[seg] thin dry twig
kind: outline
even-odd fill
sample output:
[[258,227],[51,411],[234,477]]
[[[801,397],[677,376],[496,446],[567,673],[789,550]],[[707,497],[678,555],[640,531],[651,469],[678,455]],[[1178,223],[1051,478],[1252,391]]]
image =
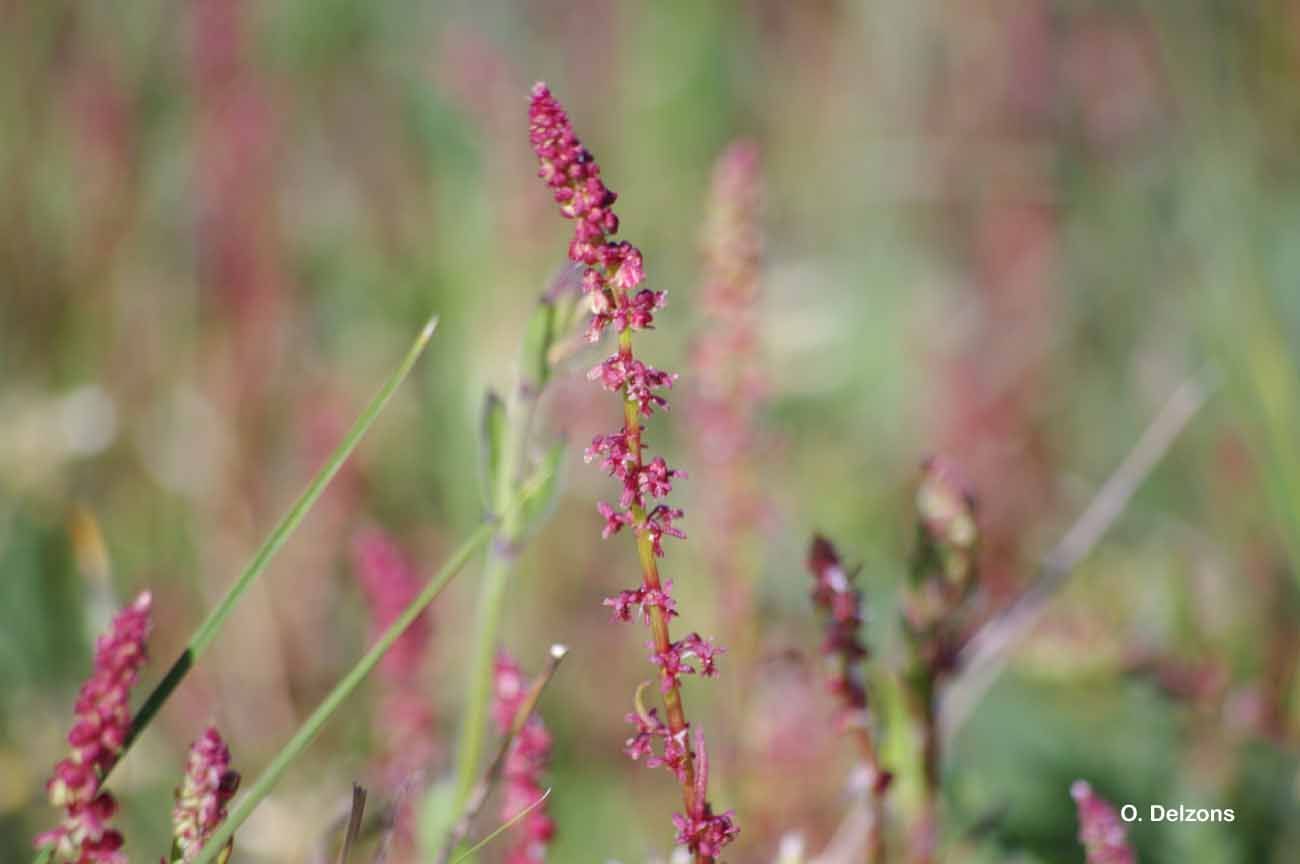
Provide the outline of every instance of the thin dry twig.
[[541,673],[535,680],[517,710],[507,734],[503,736],[492,760],[467,799],[465,808],[435,860],[436,864],[446,864],[454,851],[466,838],[474,820],[485,803],[500,773],[511,745],[534,711],[542,692],[549,683],[568,651],[567,646],[556,644],[551,647],[547,664]]
[[1012,648],[1028,636],[1071,573],[1087,556],[1117,520],[1135,494],[1206,401],[1211,389],[1204,374],[1188,378],[1176,389],[1133,448],[1100,489],[1083,513],[1041,562],[1036,580],[1004,611],[984,624],[966,643],[959,656],[959,675],[942,698],[940,709],[941,736],[945,744],[951,741],[976,705],[1004,670]]

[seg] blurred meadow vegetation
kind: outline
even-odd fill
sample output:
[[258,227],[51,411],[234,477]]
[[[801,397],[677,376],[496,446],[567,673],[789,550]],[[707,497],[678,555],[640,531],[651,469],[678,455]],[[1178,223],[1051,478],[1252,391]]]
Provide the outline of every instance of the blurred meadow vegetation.
[[[825,531],[862,570],[869,642],[884,669],[899,652],[896,593],[911,549],[916,465],[936,451],[964,464],[980,504],[983,602],[990,615],[1014,598],[1179,386],[1192,380],[1209,398],[957,732],[944,770],[947,827],[957,861],[1081,862],[1068,784],[1084,776],[1111,801],[1235,807],[1235,824],[1138,824],[1131,829],[1141,862],[1280,862],[1300,859],[1300,718],[1295,675],[1300,632],[1300,3],[1136,2],[515,2],[139,0],[126,4],[0,1],[0,861],[26,861],[32,837],[57,817],[43,795],[94,640],[111,610],[142,587],[155,591],[152,683],[433,311],[442,326],[410,382],[113,780],[133,855],[165,847],[168,807],[187,743],[209,720],[219,722],[246,777],[253,776],[367,644],[366,615],[349,562],[348,539],[367,523],[385,526],[428,574],[481,517],[476,430],[484,390],[508,387],[526,317],[563,265],[568,231],[536,177],[525,126],[528,85],[547,79],[620,196],[621,234],[642,247],[651,284],[672,297],[658,329],[638,342],[651,363],[682,372],[678,400],[691,399],[690,344],[709,337],[691,303],[701,281],[701,233],[713,160],[737,136],[759,143],[766,189],[759,363],[769,384],[760,424],[771,445],[758,470],[773,516],[747,540],[759,652],[743,682],[685,689],[714,750],[714,795],[743,825],[735,860],[773,860],[781,834],[799,830],[817,850],[840,820],[846,743],[832,734],[802,556],[811,531]],[[624,715],[646,670],[640,636],[612,626],[599,600],[636,579],[626,544],[600,541],[593,500],[610,494],[605,479],[570,457],[561,499],[514,574],[503,632],[511,651],[534,670],[552,641],[572,650],[542,705],[556,739],[551,808],[559,826],[553,861],[639,860],[667,853],[666,819],[678,790],[623,758]],[[236,861],[306,861],[383,739],[364,698],[348,706],[238,835]],[[450,764],[472,637],[473,569],[435,607],[429,694],[445,733],[435,772]],[[728,633],[727,600],[709,575],[711,489],[681,484],[689,537],[665,561],[693,630]],[[568,360],[541,408],[539,442],[568,438],[571,457],[610,420],[610,404],[583,379],[600,348]],[[657,422],[654,441],[690,472],[697,443],[686,409]],[[903,734],[888,755],[906,760]]]

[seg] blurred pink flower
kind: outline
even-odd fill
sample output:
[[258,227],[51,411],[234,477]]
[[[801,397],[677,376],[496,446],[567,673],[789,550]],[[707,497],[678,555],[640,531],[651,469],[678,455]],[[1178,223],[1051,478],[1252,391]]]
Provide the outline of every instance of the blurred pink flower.
[[238,788],[241,775],[230,769],[231,754],[216,727],[209,727],[191,746],[183,783],[176,793],[176,801],[172,813],[173,836],[184,862],[194,861],[199,852],[226,817],[226,806]]
[[[551,738],[538,714],[532,713],[513,740],[507,754],[503,772],[505,787],[501,818],[507,822],[537,802],[546,794],[540,779],[550,760]],[[504,735],[510,730],[527,694],[527,684],[517,663],[506,652],[500,652],[494,666],[494,692],[493,717],[499,732]],[[509,864],[525,864],[544,860],[547,848],[555,833],[555,824],[544,802],[529,811],[520,824],[512,828],[519,840],[507,851],[505,861]]]
[[1079,840],[1085,847],[1087,864],[1136,864],[1136,855],[1127,843],[1125,828],[1112,804],[1094,793],[1090,785],[1081,779],[1072,784],[1070,793],[1076,804],[1079,824]]
[[861,592],[853,585],[853,575],[843,565],[832,543],[822,536],[814,536],[808,555],[808,567],[815,581],[811,594],[814,604],[826,613],[826,634],[821,650],[831,661],[834,667],[829,682],[830,690],[841,702],[843,709],[841,725],[860,721],[867,707],[867,696],[863,680],[862,664],[869,654],[859,635],[863,621]]

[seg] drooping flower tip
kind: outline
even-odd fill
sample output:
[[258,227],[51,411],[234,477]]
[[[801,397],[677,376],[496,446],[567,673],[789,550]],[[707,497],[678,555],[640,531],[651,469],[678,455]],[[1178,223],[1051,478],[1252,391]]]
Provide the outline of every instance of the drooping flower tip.
[[184,862],[191,862],[227,817],[226,807],[238,788],[241,776],[230,768],[231,758],[228,747],[215,727],[210,727],[195,740],[190,749],[184,778],[177,792],[172,814],[173,838]]
[[87,864],[125,864],[122,835],[107,825],[117,808],[114,798],[99,785],[115,764],[131,731],[130,693],[147,658],[146,643],[152,627],[152,596],[146,590],[115,615],[107,632],[97,638],[92,673],[80,690],[74,708],[74,723],[67,737],[72,753],[57,764],[46,787],[50,803],[66,810],[61,824],[35,838],[37,848],[53,844],[59,856]]
[[1114,806],[1094,792],[1086,781],[1078,780],[1071,785],[1070,793],[1076,804],[1079,824],[1079,840],[1085,848],[1087,864],[1136,864],[1136,855],[1127,842],[1126,830]]

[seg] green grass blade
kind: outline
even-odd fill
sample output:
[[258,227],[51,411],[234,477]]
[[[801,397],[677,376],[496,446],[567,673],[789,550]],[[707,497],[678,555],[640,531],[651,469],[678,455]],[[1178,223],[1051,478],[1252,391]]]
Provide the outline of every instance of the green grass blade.
[[[181,653],[135,715],[118,762],[152,720],[214,638],[237,603],[266,568],[273,557],[297,528],[409,373],[427,346],[439,321],[434,315],[425,325],[400,364],[384,383],[344,438],[293,505],[268,536],[245,569],[220,602],[197,629]],[[50,846],[37,853],[34,864],[48,864],[54,851]]]
[[271,560],[303,520],[409,373],[431,339],[437,324],[436,316],[428,321],[400,364],[389,377],[303,492],[261,545],[248,565],[218,604],[193,634],[185,649],[147,699],[134,718],[124,751],[147,726],[189,670],[210,644],[240,599],[265,570]]
[[507,830],[544,802],[549,796],[552,790],[548,788],[539,798],[489,834],[453,861],[452,864],[460,864],[468,859],[502,833]]
[[[478,554],[495,533],[497,526],[494,521],[485,521],[467,538],[418,595],[353,668],[343,677],[275,757],[248,791],[230,811],[227,819],[205,845],[194,864],[211,864],[220,850],[272,789],[295,759],[300,756],[346,699],[362,682],[396,641],[471,558]],[[542,473],[533,477],[506,512],[514,512],[546,485],[548,478]]]
[[493,535],[493,523],[484,523],[468,538],[421,592],[354,667],[343,677],[271,762],[248,791],[230,811],[227,819],[205,846],[196,860],[196,864],[210,864],[220,849],[273,788],[285,771],[321,731],[324,725],[379,662],[383,656],[423,610],[434,600],[445,586]]

